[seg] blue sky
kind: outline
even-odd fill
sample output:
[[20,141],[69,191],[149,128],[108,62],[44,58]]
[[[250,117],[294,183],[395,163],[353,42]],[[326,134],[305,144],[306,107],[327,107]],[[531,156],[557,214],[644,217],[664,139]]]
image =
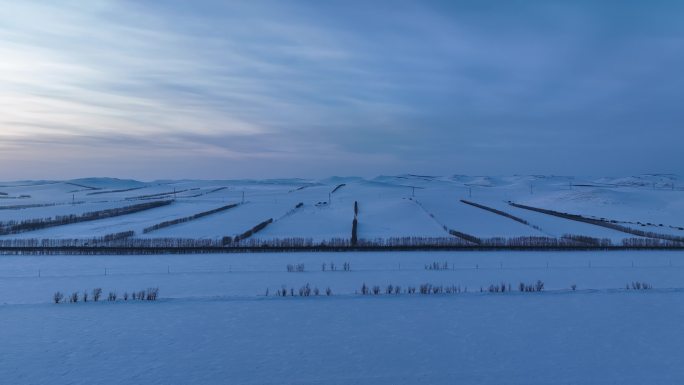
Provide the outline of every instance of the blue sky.
[[146,179],[167,178],[307,177],[406,173],[447,174],[494,174],[533,173],[591,175],[619,175],[652,172],[684,173],[683,136],[684,3],[675,1],[420,1],[192,1],[0,1],[0,179],[56,178],[110,176]]

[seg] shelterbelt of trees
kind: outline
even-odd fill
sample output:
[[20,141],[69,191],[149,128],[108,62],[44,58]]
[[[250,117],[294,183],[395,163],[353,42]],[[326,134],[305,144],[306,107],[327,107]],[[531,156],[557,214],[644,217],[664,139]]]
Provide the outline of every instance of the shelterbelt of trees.
[[38,230],[46,228],[88,221],[98,220],[135,213],[142,211],[164,206],[171,204],[174,200],[162,200],[142,203],[123,207],[85,213],[78,215],[73,214],[69,215],[46,218],[4,222],[0,223],[0,235],[5,235]]
[[[141,239],[132,237],[135,232],[129,231],[88,239],[14,239],[0,240],[0,253],[9,254],[94,254],[103,253],[126,254],[188,253],[254,252],[263,251],[275,252],[304,251],[377,251],[408,250],[465,250],[469,251],[488,250],[613,250],[636,249],[684,249],[684,243],[657,239],[639,238],[630,238],[616,244],[607,239],[600,240],[569,234],[560,238],[534,237],[499,238],[478,238],[479,244],[457,237],[400,237],[377,239],[357,239],[355,244],[350,238],[334,238],[323,241],[315,241],[311,238],[243,239],[239,236],[220,239],[162,238]],[[265,221],[254,227],[258,227],[270,221]]]

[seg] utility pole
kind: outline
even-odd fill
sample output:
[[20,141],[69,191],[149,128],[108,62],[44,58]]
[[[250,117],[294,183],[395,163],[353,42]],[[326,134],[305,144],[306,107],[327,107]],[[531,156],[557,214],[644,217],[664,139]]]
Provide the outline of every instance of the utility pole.
[[412,197],[415,197],[415,186],[412,186]]
[[330,206],[331,202],[331,194],[329,191],[329,198],[328,203]]
[[174,191],[173,196],[174,194],[174,201],[176,198],[176,189],[174,186]]
[[242,194],[242,199],[241,203],[244,204],[245,198],[245,193],[243,189]]
[[468,197],[471,198],[472,196],[472,187],[468,187]]
[[531,182],[530,187],[530,193],[532,196],[533,192],[533,185]]

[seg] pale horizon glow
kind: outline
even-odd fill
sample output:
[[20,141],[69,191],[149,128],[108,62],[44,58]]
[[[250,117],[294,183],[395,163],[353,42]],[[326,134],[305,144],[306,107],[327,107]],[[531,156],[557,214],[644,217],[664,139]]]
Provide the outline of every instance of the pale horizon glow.
[[679,2],[427,1],[233,2],[211,1],[186,2],[84,1],[0,1],[0,180],[61,179],[96,176],[145,179],[315,177],[334,175],[425,174],[524,174],[625,175],[648,173],[684,173],[680,146],[684,138],[682,101],[684,57],[684,4]]

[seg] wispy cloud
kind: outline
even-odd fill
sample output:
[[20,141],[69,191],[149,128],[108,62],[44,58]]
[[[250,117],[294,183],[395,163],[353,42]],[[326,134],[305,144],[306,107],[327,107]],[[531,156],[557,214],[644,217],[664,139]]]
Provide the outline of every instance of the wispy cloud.
[[[213,2],[42,1],[0,2],[0,179],[104,174],[140,177],[223,177],[398,172],[588,172],[625,173],[652,170],[682,172],[674,144],[682,141],[684,114],[679,106],[684,79],[679,73],[684,64],[682,6],[674,3],[512,2],[461,3],[455,2]],[[623,162],[605,163],[606,151]],[[653,156],[630,160],[636,150]],[[669,138],[665,144],[654,138]]]

